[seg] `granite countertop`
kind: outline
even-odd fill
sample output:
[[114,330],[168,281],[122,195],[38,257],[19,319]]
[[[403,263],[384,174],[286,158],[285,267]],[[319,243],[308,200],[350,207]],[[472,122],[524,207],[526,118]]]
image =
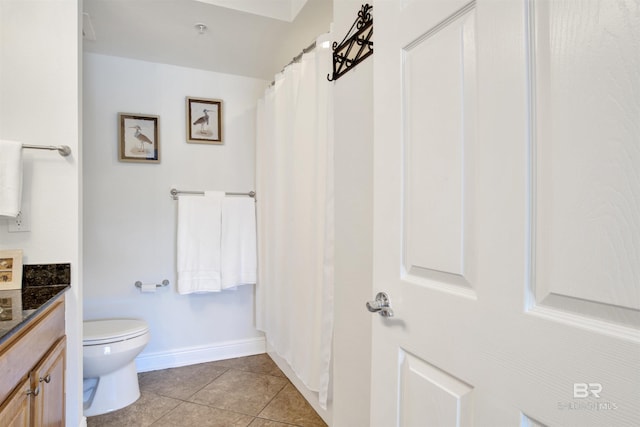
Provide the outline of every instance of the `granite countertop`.
[[47,264],[45,265],[25,265],[23,269],[23,284],[22,289],[14,290],[0,290],[0,344],[24,327],[34,317],[50,305],[70,287],[70,264]]

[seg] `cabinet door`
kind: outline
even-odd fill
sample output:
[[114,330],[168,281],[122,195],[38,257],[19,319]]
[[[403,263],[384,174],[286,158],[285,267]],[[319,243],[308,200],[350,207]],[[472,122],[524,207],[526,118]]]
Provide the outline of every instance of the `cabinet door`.
[[29,390],[29,380],[28,378],[23,381],[5,401],[0,408],[0,426],[7,427],[29,427],[30,402],[32,398],[27,394]]
[[31,414],[33,426],[42,427],[64,426],[65,415],[64,382],[66,349],[66,337],[62,337],[52,348],[33,371],[31,377],[31,384],[33,388],[39,387],[40,393],[35,397],[32,408]]

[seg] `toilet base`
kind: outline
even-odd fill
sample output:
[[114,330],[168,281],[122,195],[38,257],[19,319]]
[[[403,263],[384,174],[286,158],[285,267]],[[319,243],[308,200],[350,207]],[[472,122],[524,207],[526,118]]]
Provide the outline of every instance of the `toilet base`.
[[[86,408],[83,412],[86,417],[98,415],[114,411],[125,407],[135,402],[140,396],[139,386],[135,361],[133,361],[122,368],[99,378],[92,399],[84,405]],[[89,378],[84,381],[90,381]]]

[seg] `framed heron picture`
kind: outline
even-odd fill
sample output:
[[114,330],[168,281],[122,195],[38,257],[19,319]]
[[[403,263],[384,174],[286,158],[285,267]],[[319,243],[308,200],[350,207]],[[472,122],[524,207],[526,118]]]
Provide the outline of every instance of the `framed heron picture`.
[[186,100],[187,126],[187,142],[192,143],[217,144],[223,144],[222,131],[222,100],[216,99],[207,99],[203,98],[187,97]]
[[118,160],[124,162],[160,163],[159,119],[159,116],[127,113],[118,113],[119,123],[119,154]]

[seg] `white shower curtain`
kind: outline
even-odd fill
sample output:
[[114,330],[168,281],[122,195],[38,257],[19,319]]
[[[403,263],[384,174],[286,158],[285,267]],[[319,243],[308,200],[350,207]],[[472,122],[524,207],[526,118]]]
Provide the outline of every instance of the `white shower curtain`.
[[328,388],[333,324],[333,199],[332,86],[326,77],[331,67],[331,51],[318,39],[316,49],[303,55],[301,61],[287,66],[258,103],[256,165],[256,179],[258,219],[258,283],[256,287],[257,327],[265,333],[270,346],[289,363],[292,369],[308,388],[319,393],[320,406],[326,408]]

